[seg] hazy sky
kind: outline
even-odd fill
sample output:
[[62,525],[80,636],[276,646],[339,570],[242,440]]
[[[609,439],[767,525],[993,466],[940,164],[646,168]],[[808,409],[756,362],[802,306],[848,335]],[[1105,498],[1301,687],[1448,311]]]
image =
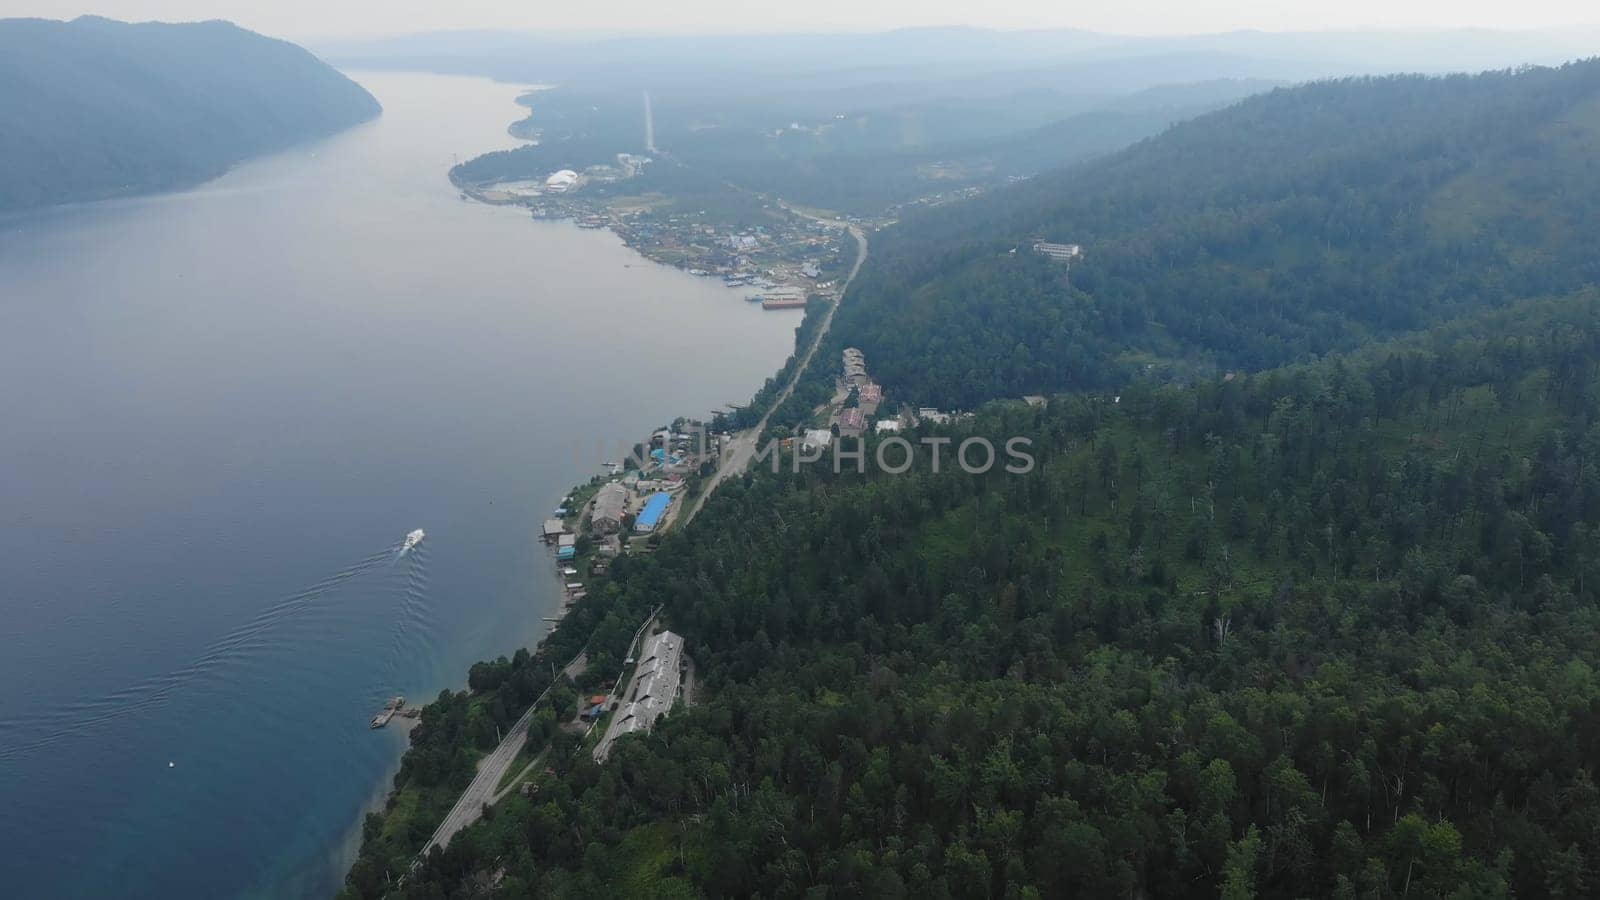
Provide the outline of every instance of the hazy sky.
[[71,18],[86,12],[128,20],[184,20],[224,18],[265,33],[287,37],[355,36],[459,28],[576,29],[675,31],[862,30],[907,26],[966,24],[1005,27],[1071,26],[1127,34],[1195,33],[1250,28],[1282,30],[1370,26],[1477,26],[1507,28],[1600,23],[1600,5],[1588,0],[1116,0],[1106,3],[1019,0],[989,5],[963,0],[787,0],[778,4],[751,0],[605,0],[596,4],[547,0],[0,0],[0,16]]

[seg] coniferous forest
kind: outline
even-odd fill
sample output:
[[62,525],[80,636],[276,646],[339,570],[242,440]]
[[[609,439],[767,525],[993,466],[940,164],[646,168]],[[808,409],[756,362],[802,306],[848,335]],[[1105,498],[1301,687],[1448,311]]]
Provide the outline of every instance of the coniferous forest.
[[[1600,277],[1592,240],[1600,221],[1600,60],[1547,69],[1440,78],[1409,76],[1339,80],[1274,91],[1187,122],[1108,158],[1044,175],[966,204],[938,209],[883,232],[853,298],[840,309],[836,334],[866,351],[881,379],[914,401],[967,407],[995,397],[1062,390],[1109,389],[1139,377],[1179,379],[1300,362],[1531,296],[1574,290]],[[1084,256],[1067,270],[1029,251],[1038,239],[1082,244]]]
[[[896,398],[972,408],[976,416],[904,435],[951,438],[937,472],[927,443],[909,473],[760,469],[722,486],[691,526],[666,533],[652,553],[623,556],[543,649],[475,667],[470,691],[446,695],[423,714],[387,816],[372,816],[346,897],[524,896],[1464,898],[1595,896],[1600,883],[1600,323],[1593,238],[1600,206],[1600,63],[1472,77],[1325,82],[1248,100],[1114,155],[907,222],[874,237],[874,258],[840,308],[829,345],[859,345]],[[549,680],[538,675],[586,644],[609,663],[625,653],[634,626],[656,606],[687,642],[703,682],[698,698],[597,764],[550,724],[534,729],[552,769],[535,794],[507,796],[474,826],[411,866],[436,821],[416,809],[448,806],[480,753]],[[1031,440],[1034,470],[973,475],[951,464],[952,447],[972,437]],[[1029,253],[1032,238],[1082,242],[1086,256],[1068,270]]]

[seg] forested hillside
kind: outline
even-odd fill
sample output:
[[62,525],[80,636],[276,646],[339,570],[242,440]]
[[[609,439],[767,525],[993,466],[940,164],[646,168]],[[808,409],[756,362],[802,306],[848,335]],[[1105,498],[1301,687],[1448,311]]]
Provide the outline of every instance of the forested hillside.
[[[1016,89],[1013,77],[1011,92],[1000,95],[924,95],[943,85],[925,86],[899,104],[886,104],[882,96],[898,93],[879,84],[857,90],[682,98],[653,94],[657,144],[672,160],[739,189],[846,214],[878,217],[891,206],[940,192],[991,185],[1109,153],[1182,121],[1272,87],[1277,82],[1245,78],[1178,83],[1118,94]],[[532,112],[513,129],[526,136],[539,135],[541,143],[485,154],[454,167],[452,177],[463,184],[546,176],[556,170],[611,162],[617,152],[644,153],[643,98],[637,90],[588,91],[569,88],[529,93],[521,100]],[[622,188],[635,193],[678,193],[657,169]],[[1083,84],[1105,84],[1079,73]],[[1151,72],[1161,68],[1154,60],[1144,60]]]
[[245,158],[333,132],[378,115],[380,106],[366,91],[301,48],[217,21],[192,24],[124,23],[89,16],[68,22],[28,19],[0,20],[0,211],[172,188],[214,177]]
[[[691,524],[618,561],[568,620],[611,659],[625,652],[628,627],[660,603],[703,678],[698,704],[677,707],[651,735],[620,741],[604,765],[542,728],[550,772],[410,870],[428,828],[408,811],[444,804],[545,672],[579,641],[564,624],[542,658],[498,662],[424,715],[388,818],[372,818],[347,897],[538,896],[1421,898],[1587,897],[1599,891],[1600,554],[1600,264],[1591,250],[1600,212],[1600,62],[1472,77],[1360,79],[1275,91],[1175,128],[1118,154],[878,232],[865,272],[840,305],[829,342],[859,346],[892,397],[977,408],[954,426],[917,425],[907,438],[1028,437],[1039,466],[1027,473],[961,471],[948,444],[937,471],[924,444],[912,472],[757,471],[723,486]],[[1031,252],[1038,238],[1084,245],[1070,271]],[[833,378],[822,364],[788,402],[802,418]],[[1049,392],[1044,408],[1003,397]]]
[[[911,399],[955,406],[1046,390],[1112,387],[1146,374],[1183,378],[1231,369],[1256,370],[1310,358],[1540,293],[1569,291],[1595,281],[1600,269],[1591,241],[1600,217],[1600,60],[1559,67],[1469,76],[1360,78],[1280,89],[1184,123],[1115,155],[1040,177],[958,207],[940,209],[886,230],[874,241],[874,256],[839,314],[835,330],[873,359],[876,374]],[[1082,244],[1085,256],[1068,271],[1028,251],[1034,239]]]
[[[650,737],[623,742],[605,765],[560,753],[536,796],[512,796],[396,888],[384,886],[406,863],[372,839],[349,880],[349,896],[665,896],[1056,897],[1584,897],[1596,885],[1600,799],[1591,747],[1600,739],[1600,431],[1600,297],[1536,301],[1345,359],[1187,387],[1133,388],[1117,403],[1062,395],[1041,411],[1016,402],[986,407],[963,435],[1031,436],[1040,467],[1030,475],[931,473],[926,457],[910,475],[759,474],[720,491],[700,519],[647,556],[619,560],[611,583],[583,607],[638,615],[660,601],[704,672],[709,702],[676,712]],[[436,710],[407,766],[449,757],[446,707]]]

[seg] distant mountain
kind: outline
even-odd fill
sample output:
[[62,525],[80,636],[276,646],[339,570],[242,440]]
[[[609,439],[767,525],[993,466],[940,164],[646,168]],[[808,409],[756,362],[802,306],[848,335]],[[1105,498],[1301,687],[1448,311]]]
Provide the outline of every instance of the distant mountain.
[[[1181,379],[1225,369],[1262,369],[1313,358],[1529,297],[1572,292],[1600,281],[1592,240],[1600,217],[1600,60],[1563,66],[1471,76],[1356,78],[1276,90],[1178,125],[1124,151],[909,220],[874,240],[873,257],[837,316],[833,330],[865,350],[879,376],[916,400],[964,405],[994,397],[1070,388],[1111,388],[1143,373]],[[1082,244],[1084,256],[1067,272],[1029,250],[1034,239]]]
[[[1072,79],[1073,91],[1123,92],[1176,81],[1243,77],[1295,82],[1313,77],[1398,72],[1461,72],[1535,64],[1555,64],[1592,54],[1600,40],[1600,27],[1516,30],[1458,29],[1387,29],[1280,32],[1244,31],[1164,37],[1124,36],[1069,29],[1007,31],[976,28],[915,28],[872,33],[820,34],[732,34],[705,36],[558,36],[512,31],[431,32],[368,41],[329,41],[314,48],[327,59],[364,68],[395,68],[487,75],[505,81],[582,83],[589,88],[681,88],[700,96],[757,91],[823,91],[872,85],[875,96],[898,96],[884,87],[1009,77],[1009,91]],[[1131,75],[1133,83],[1115,84],[1121,75]],[[1076,80],[1087,71],[1090,83]]]
[[217,21],[189,24],[130,24],[87,16],[70,22],[31,19],[0,19],[0,211],[174,188],[214,177],[245,158],[337,131],[380,114],[381,107],[365,90],[300,47]]
[[[729,129],[693,131],[658,130],[658,142],[669,141],[673,154],[752,190],[770,191],[789,200],[845,213],[876,216],[892,205],[938,193],[987,186],[1113,152],[1185,120],[1275,86],[1270,82],[1239,80],[1168,86],[1110,98],[1071,96],[1049,92],[1003,97],[988,102],[1026,114],[1010,119],[985,119],[984,102],[951,100],[849,115],[835,126],[765,134],[754,140],[733,138]],[[1071,111],[1035,126],[1052,106]]]
[[[990,97],[943,96],[879,106],[870,90],[862,98],[794,92],[695,104],[669,96],[656,102],[656,142],[679,161],[742,188],[841,213],[876,216],[893,206],[938,193],[988,186],[1118,150],[1179,122],[1278,85],[1271,81],[1240,79],[1164,85],[1121,95],[1075,94],[1045,88]],[[617,152],[643,153],[642,100],[639,92],[556,89],[532,93],[523,100],[533,111],[518,132],[539,135],[541,142],[481,156],[456,167],[451,175],[462,184],[545,176],[555,170],[609,162]]]
[[398,68],[491,75],[502,80],[582,79],[592,85],[636,84],[636,73],[649,72],[655,75],[741,71],[784,85],[793,77],[830,81],[823,73],[850,72],[852,81],[869,80],[902,68],[944,78],[966,69],[987,70],[998,64],[1016,65],[1051,60],[1067,54],[1121,43],[1121,38],[1072,29],[1005,32],[974,28],[905,28],[886,32],[704,35],[556,36],[516,31],[450,31],[421,33],[373,40],[329,41],[313,47],[327,59],[368,68]]
[[1477,71],[1531,64],[1557,64],[1591,55],[1600,44],[1600,27],[1586,26],[1508,30],[1469,28],[1370,29],[1275,32],[1249,30],[1203,35],[1135,38],[1126,43],[1086,47],[1076,58],[1125,57],[1133,47],[1146,52],[1208,52],[1307,60],[1338,60],[1348,65],[1384,72],[1450,72]]
[[1026,174],[1056,168],[1117,150],[1159,133],[1175,123],[1229,105],[1246,97],[1273,89],[1280,85],[1266,80],[1236,79],[1165,85],[1120,97],[1097,108],[1027,131],[976,145],[952,156],[963,161],[981,161],[1003,174]]

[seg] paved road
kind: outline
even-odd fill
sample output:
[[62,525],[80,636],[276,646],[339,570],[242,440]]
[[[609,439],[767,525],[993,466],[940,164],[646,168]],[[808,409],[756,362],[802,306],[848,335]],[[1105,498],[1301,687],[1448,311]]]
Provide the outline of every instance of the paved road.
[[[487,756],[479,762],[476,775],[420,853],[424,857],[434,846],[445,847],[455,834],[474,823],[481,816],[484,805],[493,803],[496,799],[497,788],[524,745],[533,715],[554,685],[552,682],[504,736],[500,744]],[[586,668],[587,662],[586,652],[581,652],[562,670],[566,678],[574,678]]]
[[[480,762],[476,775],[420,853],[425,856],[434,846],[445,847],[454,835],[481,818],[483,806],[496,800],[497,789],[523,745],[535,710],[549,692],[547,688],[504,737],[499,745]],[[792,376],[756,426],[736,436],[724,451],[722,464],[682,518],[685,525],[696,515],[706,500],[729,475],[742,472],[755,452],[759,438],[766,430],[771,413],[788,399],[829,331],[839,300],[830,306]],[[868,244],[864,231],[857,225],[821,217],[781,204],[796,215],[847,228],[858,244],[858,254],[839,293],[842,298],[855,279],[868,255]],[[586,656],[581,653],[566,668],[567,677],[574,677],[586,665]],[[653,613],[635,636],[635,642],[654,618]]]
[[864,232],[859,226],[819,217],[782,204],[792,212],[810,219],[846,227],[857,242],[858,254],[839,293],[840,299],[830,305],[811,342],[787,384],[782,389],[756,426],[736,435],[724,449],[721,464],[681,519],[685,526],[696,516],[707,499],[728,476],[742,473],[756,452],[761,437],[766,431],[771,414],[789,398],[827,334],[839,304],[858,274],[868,255],[868,243]]
[[[534,713],[553,687],[554,682],[534,702],[492,752],[480,762],[475,777],[419,854],[418,861],[435,846],[446,847],[455,834],[478,821],[485,805],[492,805],[510,792],[515,783],[503,790],[497,790],[526,741],[526,735]],[[574,680],[586,670],[588,662],[585,648],[563,670],[563,676]],[[658,605],[636,631],[628,652],[630,657],[635,653],[644,632],[655,620],[661,609]],[[537,763],[538,759],[524,767],[523,775]]]

